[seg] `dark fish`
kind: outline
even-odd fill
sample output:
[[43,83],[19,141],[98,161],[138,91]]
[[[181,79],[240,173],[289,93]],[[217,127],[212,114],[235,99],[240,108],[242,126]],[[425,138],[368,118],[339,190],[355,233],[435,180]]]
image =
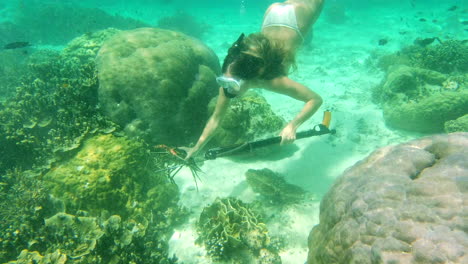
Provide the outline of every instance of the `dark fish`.
[[454,11],[459,7],[457,6],[453,6],[451,7],[446,11]]
[[421,22],[425,22],[428,21],[424,18],[420,18],[419,21]]
[[388,40],[386,39],[379,39],[378,44],[381,46],[386,45],[388,42]]
[[432,21],[433,23],[437,23],[439,21],[437,19],[433,19]]
[[442,42],[438,37],[434,37],[432,38],[423,38],[425,39],[418,38],[414,40],[414,44],[424,47],[431,44],[436,40],[440,43],[442,43]]
[[466,25],[468,25],[468,21],[462,21],[461,24]]
[[15,49],[27,47],[31,45],[29,42],[11,42],[13,43],[9,43],[3,46],[5,47],[2,48],[7,49]]

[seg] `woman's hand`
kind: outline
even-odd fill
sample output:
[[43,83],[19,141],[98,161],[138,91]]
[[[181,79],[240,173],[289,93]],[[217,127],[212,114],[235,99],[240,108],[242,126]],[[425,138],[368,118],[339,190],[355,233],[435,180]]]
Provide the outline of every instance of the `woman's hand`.
[[185,156],[184,160],[188,160],[196,155],[198,151],[198,148],[192,147],[194,148],[185,147],[181,147],[178,149],[181,149],[185,151],[187,155]]
[[281,145],[293,143],[296,138],[296,128],[290,123],[284,127],[280,134],[280,135],[282,138],[280,145],[281,143]]

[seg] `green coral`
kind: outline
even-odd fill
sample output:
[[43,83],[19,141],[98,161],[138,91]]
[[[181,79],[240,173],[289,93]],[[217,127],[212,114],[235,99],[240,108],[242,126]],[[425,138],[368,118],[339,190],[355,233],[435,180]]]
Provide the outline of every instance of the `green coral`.
[[468,114],[465,114],[465,115],[454,120],[447,121],[444,125],[444,128],[445,132],[449,133],[456,132],[468,132]]
[[[232,100],[231,104],[216,134],[211,141],[211,145],[218,146],[225,146],[250,141],[278,131],[285,125],[285,120],[278,116],[272,111],[271,107],[265,99],[260,95],[253,91],[249,91],[244,96]],[[213,99],[210,103],[209,108],[209,112],[213,112],[216,103],[216,99]]]
[[258,193],[269,203],[282,205],[286,204],[295,203],[302,201],[306,196],[307,192],[298,186],[287,183],[283,177],[276,173],[266,168],[259,170],[249,169],[246,173],[246,180],[254,192]]
[[256,259],[258,263],[268,263],[261,261],[261,258],[256,258],[263,252],[262,256],[267,255],[271,257],[265,257],[262,259],[268,259],[273,263],[282,263],[276,252],[270,248],[270,239],[266,225],[262,223],[259,217],[248,205],[237,199],[233,198],[217,198],[212,204],[204,208],[197,224],[197,231],[199,236],[196,242],[204,245],[209,255],[215,260],[232,261],[229,263],[252,263]]

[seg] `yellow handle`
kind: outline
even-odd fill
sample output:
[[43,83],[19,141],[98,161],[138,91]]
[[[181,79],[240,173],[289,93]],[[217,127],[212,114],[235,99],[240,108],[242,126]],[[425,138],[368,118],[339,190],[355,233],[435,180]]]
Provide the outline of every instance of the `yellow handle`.
[[323,119],[322,121],[322,125],[327,126],[325,127],[329,128],[331,120],[331,112],[329,111],[324,111]]

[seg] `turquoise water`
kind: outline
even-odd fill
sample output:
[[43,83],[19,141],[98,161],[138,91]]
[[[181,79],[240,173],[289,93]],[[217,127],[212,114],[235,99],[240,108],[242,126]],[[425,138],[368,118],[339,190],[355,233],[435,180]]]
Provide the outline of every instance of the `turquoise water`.
[[[259,0],[211,1],[149,0],[131,1],[66,1],[0,0],[0,230],[0,263],[35,263],[280,263],[304,263],[307,258],[307,237],[312,227],[319,223],[320,200],[345,170],[379,148],[434,134],[468,130],[461,118],[467,115],[468,55],[468,0],[438,1],[328,0],[313,30],[297,53],[297,68],[288,76],[322,96],[324,105],[299,130],[311,129],[322,121],[322,111],[332,111],[331,127],[337,134],[297,140],[293,145],[267,148],[236,158],[223,158],[188,164],[173,155],[183,153],[174,147],[194,146],[209,116],[208,103],[217,93],[215,78],[228,49],[241,33],[259,32],[265,9],[274,1]],[[248,95],[234,102],[220,137],[209,148],[276,136],[281,128],[272,120],[289,121],[302,109],[303,102],[255,87],[256,96]],[[154,27],[184,33],[156,33]],[[130,31],[140,28],[153,28],[148,31]],[[257,180],[245,177],[258,173]]]

